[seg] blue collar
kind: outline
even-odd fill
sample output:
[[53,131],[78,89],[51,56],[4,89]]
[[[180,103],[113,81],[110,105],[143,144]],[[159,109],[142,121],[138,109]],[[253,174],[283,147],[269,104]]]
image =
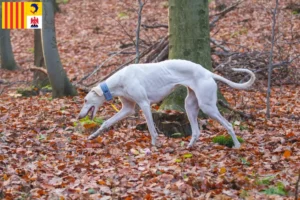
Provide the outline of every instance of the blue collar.
[[101,82],[103,83],[100,83],[100,87],[102,90],[106,100],[109,101],[113,99],[112,95],[106,83],[105,82]]

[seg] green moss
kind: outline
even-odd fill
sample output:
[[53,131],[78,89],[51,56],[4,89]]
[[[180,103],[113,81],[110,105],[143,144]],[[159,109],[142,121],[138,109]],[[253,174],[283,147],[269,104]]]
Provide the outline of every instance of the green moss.
[[39,88],[32,86],[33,87],[21,88],[17,89],[17,93],[22,95],[23,96],[27,97],[34,96],[35,96],[39,94]]
[[184,134],[179,132],[175,132],[177,133],[174,133],[170,136],[173,138],[179,138],[184,137]]
[[52,86],[51,85],[47,85],[43,87],[41,88],[43,89],[52,90]]
[[[232,147],[234,146],[233,140],[232,140],[231,136],[227,136],[221,135],[222,136],[217,136],[212,139],[212,140],[214,143],[218,143],[218,144],[226,146],[231,148]],[[245,141],[242,138],[238,137],[237,138],[240,143],[242,143]]]

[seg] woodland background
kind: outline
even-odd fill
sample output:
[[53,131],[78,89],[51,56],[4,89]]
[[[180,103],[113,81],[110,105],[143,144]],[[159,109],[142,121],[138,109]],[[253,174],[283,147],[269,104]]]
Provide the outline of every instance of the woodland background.
[[[9,199],[208,199],[295,199],[300,178],[300,109],[299,105],[300,55],[300,7],[298,1],[284,0],[279,1],[276,19],[274,50],[274,65],[270,103],[270,118],[266,118],[267,70],[271,46],[272,24],[272,11],[275,7],[275,1],[253,0],[245,0],[219,20],[211,31],[211,37],[218,43],[212,43],[212,56],[214,71],[234,81],[240,81],[243,77],[231,73],[230,67],[245,67],[255,71],[258,79],[253,87],[246,91],[235,90],[219,83],[219,87],[232,109],[224,115],[233,123],[236,132],[244,141],[241,148],[237,150],[213,143],[211,139],[218,135],[227,135],[226,130],[218,123],[210,119],[199,119],[203,129],[200,138],[193,149],[186,149],[189,138],[171,138],[160,135],[161,148],[151,147],[149,131],[141,131],[134,129],[137,124],[144,121],[143,117],[126,119],[102,136],[93,141],[86,141],[87,136],[104,120],[113,115],[117,111],[108,104],[99,110],[96,122],[79,123],[76,119],[86,93],[84,89],[78,87],[78,96],[53,99],[47,89],[38,91],[38,96],[23,97],[20,93],[32,84],[34,43],[32,30],[12,30],[11,37],[13,52],[19,69],[14,71],[0,69],[0,198]],[[70,80],[75,83],[101,65],[101,69],[82,83],[86,85],[99,81],[130,60],[134,60],[135,50],[133,42],[137,25],[138,1],[63,0],[59,2],[60,11],[55,14],[56,37],[60,58]],[[140,36],[141,52],[168,36],[168,1],[148,0],[143,8]],[[211,19],[220,12],[216,7],[216,1],[211,1],[209,5]],[[163,25],[159,28],[148,28],[144,26]],[[115,106],[120,110],[120,103],[115,99]],[[227,55],[218,54],[221,48]],[[223,1],[229,7],[232,1]],[[120,51],[115,57],[110,57]]]

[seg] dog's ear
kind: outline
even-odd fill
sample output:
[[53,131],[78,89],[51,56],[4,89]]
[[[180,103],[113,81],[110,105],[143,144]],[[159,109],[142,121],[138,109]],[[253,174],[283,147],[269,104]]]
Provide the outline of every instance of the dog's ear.
[[94,87],[90,90],[93,91],[99,96],[103,96],[103,93],[101,89],[99,88],[101,87]]

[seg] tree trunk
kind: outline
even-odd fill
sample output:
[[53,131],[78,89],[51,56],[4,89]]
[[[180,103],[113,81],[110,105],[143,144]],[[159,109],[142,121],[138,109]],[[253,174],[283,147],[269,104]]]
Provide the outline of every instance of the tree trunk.
[[67,76],[65,71],[62,66],[59,55],[56,42],[55,27],[54,17],[53,2],[47,0],[43,0],[43,23],[42,36],[43,54],[45,59],[45,63],[47,68],[48,75],[52,88],[52,94],[53,98],[65,96],[72,96],[77,95],[77,91],[70,82]]
[[[211,57],[210,41],[209,30],[210,32],[209,25],[208,0],[191,0],[187,1],[177,0],[169,0],[169,49],[169,59],[182,59],[189,60],[193,62],[201,64],[202,66],[211,71],[212,70]],[[185,111],[184,106],[184,102],[187,92],[184,86],[179,87],[165,99],[160,107],[162,109],[167,109],[174,110]]]
[[[18,68],[17,64],[16,64],[12,50],[11,42],[10,37],[10,30],[8,29],[3,30],[1,26],[0,33],[0,42],[1,60],[1,68],[9,70],[14,70]],[[0,8],[1,13],[0,17],[2,23],[2,2],[4,2],[5,1],[1,0],[1,10]]]
[[[39,29],[35,29],[34,32],[34,65],[38,67],[46,68],[45,65],[43,53],[41,35],[41,30]],[[50,84],[49,80],[47,75],[39,71],[34,71],[34,76],[33,85],[39,88],[43,87]]]
[[60,12],[59,4],[58,4],[56,0],[52,1],[54,12],[55,13]]

